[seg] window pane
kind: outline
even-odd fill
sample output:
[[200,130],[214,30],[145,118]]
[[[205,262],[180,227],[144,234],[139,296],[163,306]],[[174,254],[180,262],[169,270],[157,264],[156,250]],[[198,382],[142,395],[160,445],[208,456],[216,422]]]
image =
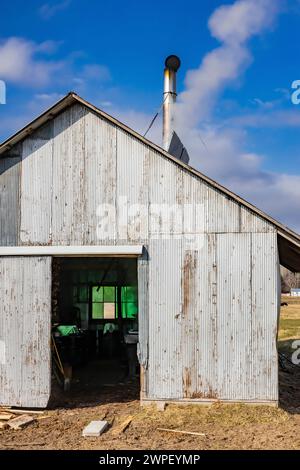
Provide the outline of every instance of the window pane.
[[79,292],[79,299],[78,297],[79,302],[88,302],[88,287],[86,286],[80,286],[79,288],[78,286]]
[[107,286],[105,286],[104,289],[104,301],[107,302],[115,302],[115,287]]
[[125,318],[136,318],[138,312],[137,303],[133,302],[129,302],[125,303],[122,303],[122,317]]
[[93,287],[92,292],[92,301],[95,302],[103,302],[103,287]]
[[92,306],[92,318],[95,319],[103,319],[104,316],[103,315],[104,310],[103,305],[105,304],[101,303],[93,303]]
[[137,288],[134,286],[125,286],[127,287],[122,287],[122,302],[136,302],[137,300]]
[[113,303],[104,303],[104,318],[107,319],[115,319],[115,304]]
[[78,291],[77,286],[73,286],[73,302],[76,303],[78,302]]

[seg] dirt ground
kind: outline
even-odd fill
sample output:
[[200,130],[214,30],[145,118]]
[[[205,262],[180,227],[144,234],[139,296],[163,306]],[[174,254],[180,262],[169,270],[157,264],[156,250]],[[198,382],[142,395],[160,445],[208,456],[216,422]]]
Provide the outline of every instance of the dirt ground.
[[[208,406],[182,406],[170,405],[162,412],[153,407],[141,408],[137,398],[138,384],[121,385],[113,386],[108,384],[92,391],[74,389],[66,395],[56,386],[48,409],[41,415],[37,415],[36,421],[22,430],[0,430],[0,449],[85,449],[124,450],[147,449],[151,450],[228,449],[300,449],[300,368],[291,365],[288,360],[284,360],[279,374],[280,384],[280,407],[240,405],[226,405],[218,403]],[[288,306],[282,308],[279,339],[279,348],[289,360],[293,351],[292,346],[293,339],[300,338],[298,327],[300,327],[300,300],[287,298]],[[81,438],[82,429],[91,421],[103,418],[108,421],[110,428],[99,438]],[[160,427],[203,433],[205,436],[177,434],[159,430]],[[117,433],[120,426],[128,417],[132,417],[132,421],[125,431]]]

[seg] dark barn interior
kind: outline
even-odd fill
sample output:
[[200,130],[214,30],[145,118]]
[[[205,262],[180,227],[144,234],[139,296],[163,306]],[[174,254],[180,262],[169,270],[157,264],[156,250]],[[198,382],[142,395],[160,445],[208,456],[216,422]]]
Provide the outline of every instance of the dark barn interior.
[[137,263],[135,258],[100,257],[92,258],[59,258],[53,258],[52,271],[53,278],[52,287],[52,360],[54,376],[66,390],[76,391],[80,390],[94,393],[101,392],[104,387],[110,387],[129,383],[136,384],[137,393],[139,392],[138,381],[139,370],[137,358],[138,324]]

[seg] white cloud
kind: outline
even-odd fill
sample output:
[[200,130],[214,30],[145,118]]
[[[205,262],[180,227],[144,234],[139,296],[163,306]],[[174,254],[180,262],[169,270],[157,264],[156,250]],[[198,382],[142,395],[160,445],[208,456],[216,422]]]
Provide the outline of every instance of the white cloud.
[[176,112],[177,130],[189,152],[191,159],[190,163],[204,173],[241,195],[278,219],[300,231],[299,215],[300,211],[300,175],[272,173],[263,169],[264,156],[247,151],[248,137],[244,127],[251,126],[271,126],[281,125],[298,126],[300,120],[295,111],[272,110],[273,106],[259,102],[260,109],[255,113],[233,117],[220,125],[220,121],[215,118],[214,112],[217,102],[224,88],[238,80],[252,59],[249,41],[254,35],[260,34],[273,25],[279,11],[280,2],[276,0],[236,0],[234,3],[217,8],[210,18],[208,23],[211,35],[221,42],[220,46],[207,54],[203,59],[198,69],[190,71],[186,74],[185,89],[179,96]]
[[227,85],[238,78],[251,61],[251,55],[247,41],[270,26],[275,19],[278,8],[278,0],[237,0],[234,4],[218,7],[209,19],[209,26],[212,36],[221,41],[221,45],[206,55],[197,70],[188,71],[185,82],[185,89],[180,95],[178,101],[178,125],[180,129],[186,126],[195,126],[204,119],[208,119],[221,92]]
[[82,71],[82,75],[85,79],[89,80],[89,79],[105,81],[109,80],[111,78],[109,69],[106,66],[97,64],[88,64],[84,66]]
[[48,20],[58,13],[58,12],[62,11],[66,9],[70,6],[71,2],[71,0],[63,0],[63,1],[56,3],[51,3],[53,4],[47,3],[42,5],[38,10],[40,15],[44,20]]
[[101,101],[99,105],[100,105],[100,107],[104,109],[107,108],[111,108],[113,105],[114,104],[110,101]]
[[0,43],[0,76],[2,80],[9,81],[22,85],[39,86],[47,85],[54,74],[60,71],[65,65],[64,61],[59,61],[43,60],[37,57],[43,52],[48,54],[50,49],[53,49],[56,44],[52,41],[45,42],[40,44],[21,38],[15,37],[11,37]]
[[39,93],[34,95],[34,100],[35,104],[37,101],[40,103],[51,106],[52,105],[56,102],[63,98],[65,96],[62,94],[57,93],[53,92],[55,93]]
[[37,53],[48,54],[50,55],[56,52],[61,44],[64,42],[62,41],[58,41],[48,40],[36,45],[35,46],[35,52]]
[[246,128],[287,128],[291,127],[300,128],[300,114],[299,110],[283,110],[278,109],[278,110],[267,111],[261,112],[261,111],[243,114],[238,116],[234,116],[226,120],[226,125],[231,125],[238,126]]
[[209,20],[209,26],[212,36],[224,43],[229,44],[234,48],[237,43],[241,45],[251,37],[262,32],[267,27],[271,26],[278,9],[279,4],[277,0],[239,0],[230,5],[225,5],[217,8]]
[[0,79],[9,82],[22,86],[28,86],[34,88],[44,88],[50,85],[64,85],[69,84],[73,81],[76,85],[83,86],[93,81],[98,83],[102,83],[110,80],[110,72],[107,66],[99,64],[88,64],[78,65],[77,59],[82,59],[82,55],[78,53],[71,53],[62,59],[56,60],[53,58],[62,42],[49,40],[39,43],[23,38],[15,37],[11,37],[4,40],[0,41]]

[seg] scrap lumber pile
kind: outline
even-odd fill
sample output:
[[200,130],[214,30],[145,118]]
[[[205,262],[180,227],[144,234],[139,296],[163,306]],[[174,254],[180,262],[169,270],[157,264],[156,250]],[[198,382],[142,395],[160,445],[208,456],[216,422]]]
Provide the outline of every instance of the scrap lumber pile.
[[43,413],[43,411],[28,410],[16,409],[8,407],[0,407],[0,431],[7,429],[19,430],[36,421],[36,419],[42,419],[35,416]]

